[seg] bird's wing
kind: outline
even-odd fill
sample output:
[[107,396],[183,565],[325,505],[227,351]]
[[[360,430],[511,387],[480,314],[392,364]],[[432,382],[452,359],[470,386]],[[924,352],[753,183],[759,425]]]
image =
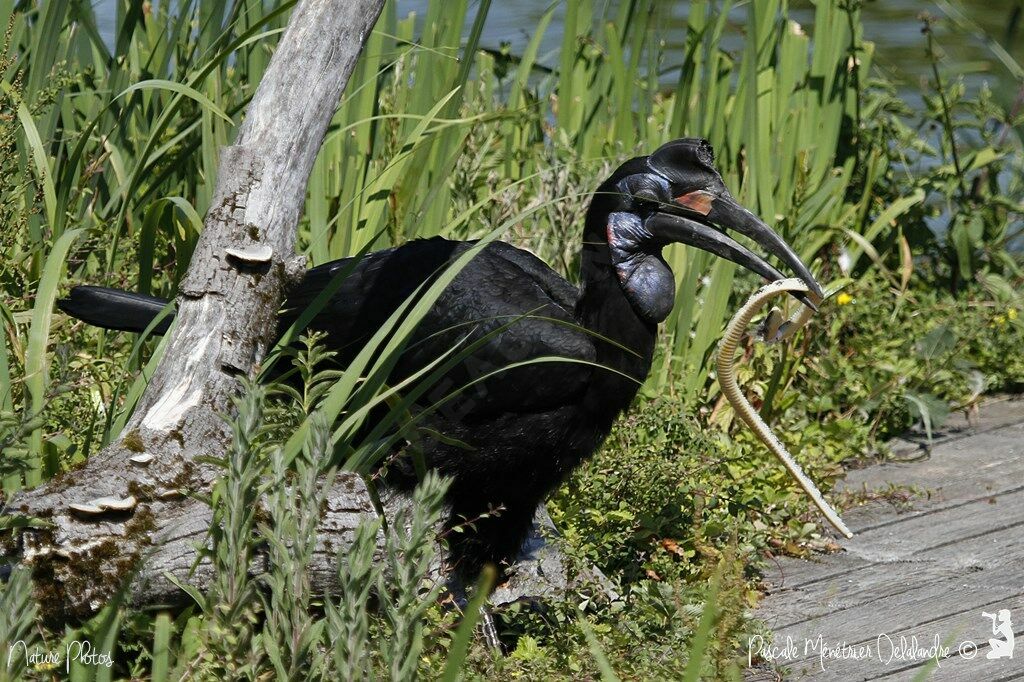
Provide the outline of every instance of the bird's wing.
[[346,365],[401,304],[416,292],[417,288],[441,271],[446,264],[458,254],[462,243],[438,238],[410,242],[402,246],[375,252],[361,257],[336,260],[308,270],[299,284],[289,290],[279,320],[279,330],[284,331],[329,285],[340,285],[336,292],[314,318],[309,328],[327,333],[326,347],[338,353],[337,360]]
[[[456,354],[474,343],[479,345],[429,391],[423,402],[432,403],[454,392],[458,396],[446,405],[463,419],[503,412],[528,412],[548,409],[569,403],[585,389],[596,356],[593,337],[580,327],[572,315],[578,291],[530,253],[497,241],[484,248],[454,279],[420,323],[395,370],[392,381],[408,376],[455,348]],[[336,295],[310,325],[328,333],[328,347],[340,351],[339,360],[346,363],[407,297],[473,244],[436,239],[418,241],[367,256],[354,265],[350,260],[338,261],[313,269],[288,297],[282,324],[287,324],[339,272],[353,268]],[[520,364],[555,357],[567,360]]]
[[497,241],[488,246],[488,250],[515,265],[536,282],[550,299],[571,314],[574,310],[579,296],[579,290],[554,271],[545,263],[532,253],[503,242]]
[[462,418],[482,417],[503,412],[533,412],[551,409],[575,401],[588,384],[596,354],[593,337],[577,323],[573,315],[577,291],[534,256],[504,243],[494,243],[485,248],[452,282],[417,329],[417,345],[409,347],[398,369],[407,371],[420,367],[450,348],[478,343],[479,347],[457,367],[428,395],[435,400],[454,390],[462,390],[455,406]]

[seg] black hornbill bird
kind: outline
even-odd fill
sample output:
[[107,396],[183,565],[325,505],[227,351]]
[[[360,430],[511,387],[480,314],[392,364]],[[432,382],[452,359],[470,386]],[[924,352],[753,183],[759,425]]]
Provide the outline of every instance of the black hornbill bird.
[[[448,437],[430,442],[423,453],[426,465],[451,478],[448,526],[476,518],[474,531],[450,534],[450,561],[464,578],[472,577],[486,562],[500,566],[516,558],[539,503],[602,443],[617,416],[629,407],[651,367],[658,324],[672,312],[676,288],[673,274],[660,253],[668,243],[683,242],[734,262],[773,282],[785,276],[725,233],[728,228],[748,237],[798,275],[818,295],[822,292],[808,269],[776,233],[732,198],[715,166],[711,146],[701,139],[679,139],[661,146],[653,154],[624,162],[595,192],[586,215],[579,290],[530,253],[498,240],[487,245],[451,282],[418,327],[391,375],[394,382],[409,376],[461,342],[480,340],[482,344],[422,398],[424,406],[433,404],[448,391],[491,373],[427,418],[427,427]],[[326,344],[343,364],[352,359],[361,346],[416,289],[473,244],[436,238],[416,241],[361,257],[330,262],[309,270],[300,284],[289,290],[279,326],[283,332],[338,272],[353,268],[337,292],[309,326],[326,333]],[[142,332],[166,301],[97,287],[77,287],[58,304],[67,313],[98,326]],[[387,473],[385,482],[404,489],[416,483],[411,467],[400,462]],[[551,355],[572,361],[526,364],[493,374],[496,369]]]

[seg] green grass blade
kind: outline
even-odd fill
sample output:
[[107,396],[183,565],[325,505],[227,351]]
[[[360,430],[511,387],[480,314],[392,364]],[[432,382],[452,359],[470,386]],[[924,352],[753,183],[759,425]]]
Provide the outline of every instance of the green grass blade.
[[[57,240],[46,259],[42,277],[37,288],[32,312],[25,364],[25,386],[28,396],[28,415],[40,414],[44,410],[48,385],[48,357],[47,353],[51,323],[61,276],[70,249],[82,233],[82,229],[74,229],[66,232]],[[41,481],[41,459],[43,455],[43,433],[41,427],[32,431],[29,440],[29,450],[34,466],[25,473],[26,485],[33,486]]]
[[177,93],[195,101],[205,108],[218,116],[228,123],[233,125],[233,120],[212,101],[207,97],[193,88],[181,83],[158,79],[151,79],[131,85],[120,92],[114,99],[119,99],[134,92],[153,89],[161,89]]
[[711,582],[708,594],[697,630],[690,645],[689,654],[689,659],[684,675],[683,682],[700,682],[705,658],[717,615],[717,599],[720,577],[720,572],[717,572]]
[[154,637],[152,653],[152,661],[150,673],[151,682],[167,682],[170,665],[170,643],[172,624],[169,614],[161,613],[156,616],[154,627]]
[[448,652],[448,656],[440,680],[444,682],[455,682],[459,679],[462,666],[466,658],[473,633],[492,587],[496,579],[496,569],[492,566],[487,564],[481,572],[472,598],[466,608],[462,620],[457,629]]
[[17,116],[23,128],[40,184],[42,184],[47,222],[53,229],[57,229],[58,222],[56,192],[51,171],[48,160],[39,131],[27,106],[10,84],[6,82],[0,82],[0,86],[6,94],[17,102]]
[[583,632],[588,645],[588,648],[598,667],[603,682],[618,682],[619,678],[615,673],[606,655],[590,625],[586,622],[586,618],[582,612],[578,612],[578,624]]

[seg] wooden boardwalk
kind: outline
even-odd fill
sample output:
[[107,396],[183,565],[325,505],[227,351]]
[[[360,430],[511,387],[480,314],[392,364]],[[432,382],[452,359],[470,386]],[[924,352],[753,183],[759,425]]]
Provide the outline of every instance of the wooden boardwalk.
[[[849,472],[843,485],[846,490],[883,491],[892,484],[915,487],[929,494],[901,512],[888,502],[876,501],[843,514],[856,536],[840,542],[843,551],[810,561],[783,558],[767,577],[771,590],[757,613],[774,632],[775,665],[762,664],[747,672],[749,680],[914,680],[927,671],[931,646],[939,645],[928,680],[973,681],[1024,680],[1024,399],[1006,399],[983,405],[973,427],[961,419],[925,452],[912,441],[902,441],[896,449],[902,461]],[[982,613],[996,614],[1001,608],[1010,610],[1016,647],[1013,658],[990,659],[993,622]]]

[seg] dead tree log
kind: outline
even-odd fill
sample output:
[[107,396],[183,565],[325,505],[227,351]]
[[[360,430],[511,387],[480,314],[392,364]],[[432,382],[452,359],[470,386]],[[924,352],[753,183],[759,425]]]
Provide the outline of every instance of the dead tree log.
[[[209,512],[185,493],[208,489],[217,472],[197,462],[201,456],[224,453],[230,436],[221,415],[228,412],[242,376],[253,376],[276,331],[276,316],[287,280],[301,272],[305,264],[294,256],[295,228],[303,207],[309,175],[326,130],[363,45],[382,8],[384,0],[300,0],[250,105],[234,145],[223,150],[215,194],[179,296],[177,319],[163,357],[135,411],[119,438],[78,470],[58,476],[43,487],[19,495],[8,503],[8,511],[45,519],[49,527],[23,532],[19,547],[10,547],[33,572],[37,597],[51,618],[91,616],[137,570],[142,559],[155,567],[134,591],[136,599],[166,596],[169,586],[159,586],[163,569],[184,577],[209,523]],[[339,535],[332,544],[337,546],[362,514],[371,509],[361,480],[354,476],[339,478],[323,533]]]

